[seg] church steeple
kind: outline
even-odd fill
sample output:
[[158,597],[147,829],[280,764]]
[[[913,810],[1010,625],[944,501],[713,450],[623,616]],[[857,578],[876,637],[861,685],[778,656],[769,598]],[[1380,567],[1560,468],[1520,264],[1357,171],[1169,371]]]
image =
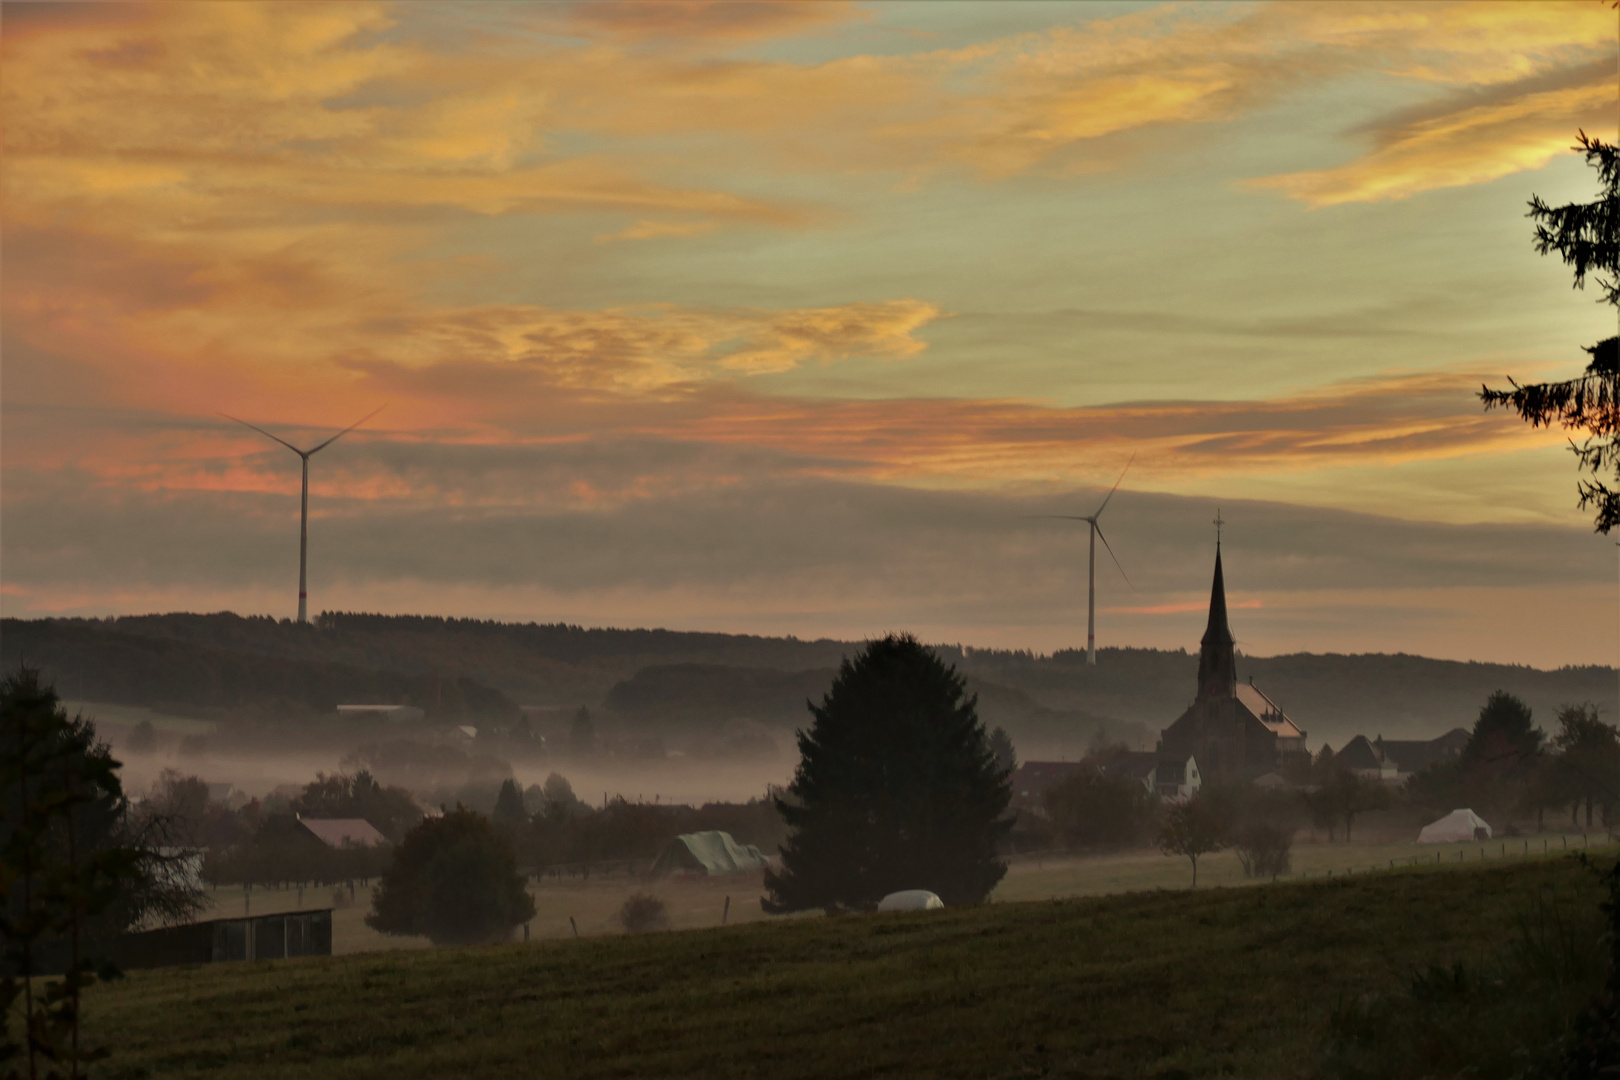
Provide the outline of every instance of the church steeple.
[[1236,679],[1234,641],[1228,623],[1220,545],[1218,539],[1208,623],[1201,641],[1198,677],[1198,699],[1229,698],[1235,693]]

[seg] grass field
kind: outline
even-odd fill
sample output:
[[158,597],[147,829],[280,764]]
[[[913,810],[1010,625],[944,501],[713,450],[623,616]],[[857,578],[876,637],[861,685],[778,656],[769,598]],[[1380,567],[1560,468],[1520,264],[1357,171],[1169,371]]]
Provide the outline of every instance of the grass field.
[[689,1076],[720,1077],[1035,1076],[1310,1077],[1327,1017],[1347,997],[1390,986],[1424,964],[1474,958],[1511,934],[1515,915],[1548,889],[1596,904],[1596,881],[1570,859],[1559,857],[1415,868],[1250,887],[1146,892],[1075,900],[1012,902],[937,912],[777,921],[673,933],[145,971],[92,992],[86,1003],[88,1034],[115,1047],[110,1073],[127,1077],[569,1077]]
[[[723,915],[729,925],[766,920],[757,902],[763,890],[759,874],[712,881],[640,882],[622,875],[531,884],[537,914],[530,924],[531,940],[572,938],[576,924],[581,937],[621,933],[612,916],[632,892],[651,891],[666,902],[672,930],[720,926]],[[1015,859],[991,900],[996,903],[1108,895],[1141,890],[1187,888],[1191,877],[1188,861],[1147,850],[1099,856],[1065,856]],[[1298,842],[1293,850],[1294,872],[1290,880],[1308,880],[1410,865],[1414,859],[1447,867],[1526,861],[1586,848],[1587,840],[1579,834],[1419,848],[1408,840],[1342,844]],[[369,909],[369,889],[359,888],[353,900],[334,910],[334,955],[428,947],[425,939],[390,937],[369,929],[362,920]],[[253,890],[247,909],[239,887],[210,891],[211,910],[203,917],[240,916],[245,910],[262,914],[333,904],[334,889],[295,890]],[[1199,887],[1249,885],[1234,854],[1226,851],[1200,859]],[[1592,834],[1590,851],[1601,851],[1601,835]]]

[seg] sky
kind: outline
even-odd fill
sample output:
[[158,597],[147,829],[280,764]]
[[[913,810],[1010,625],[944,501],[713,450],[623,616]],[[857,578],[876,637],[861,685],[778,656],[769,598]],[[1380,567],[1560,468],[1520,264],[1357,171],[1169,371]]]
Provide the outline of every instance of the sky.
[[1620,117],[1620,20],[1600,1],[1459,3],[666,2],[3,4],[0,18],[4,130],[0,377],[0,611],[19,618],[187,610],[295,614],[299,459],[226,415],[311,446],[381,406],[383,412],[311,459],[309,607],[852,638],[908,629],[928,640],[1047,651],[1085,645],[1087,526],[1040,515],[1090,514],[1125,471],[1106,513],[1097,574],[1098,644],[1194,649],[1205,617],[1218,511],[1234,632],[1247,652],[1401,652],[1546,666],[1616,662],[1620,647],[1616,548],[1575,505],[1578,474],[1564,436],[1479,407],[1480,385],[1572,376],[1616,317],[1558,261],[1534,253],[1525,203],[1592,200],[1597,178],[1571,148],[1578,130],[1613,140]]

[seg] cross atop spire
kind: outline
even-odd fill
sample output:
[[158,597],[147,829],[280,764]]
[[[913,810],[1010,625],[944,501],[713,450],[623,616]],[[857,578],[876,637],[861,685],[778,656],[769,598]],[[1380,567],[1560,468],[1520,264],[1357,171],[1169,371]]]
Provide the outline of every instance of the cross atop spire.
[[1217,544],[1219,548],[1221,538],[1221,530],[1225,523],[1221,515],[1219,506],[1217,509],[1217,515],[1213,522],[1217,530]]

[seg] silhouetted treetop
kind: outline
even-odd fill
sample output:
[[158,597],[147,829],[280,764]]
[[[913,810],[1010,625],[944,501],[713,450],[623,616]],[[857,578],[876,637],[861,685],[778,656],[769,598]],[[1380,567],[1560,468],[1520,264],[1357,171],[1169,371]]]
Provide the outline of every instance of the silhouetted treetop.
[[[1606,534],[1620,522],[1620,338],[1611,337],[1583,349],[1592,357],[1584,373],[1572,379],[1522,386],[1510,379],[1512,389],[1498,391],[1483,386],[1480,395],[1486,409],[1511,408],[1534,427],[1557,425],[1586,435],[1578,443],[1573,436],[1569,443],[1581,469],[1594,477],[1577,482],[1580,509],[1596,506],[1595,528]],[[1583,288],[1588,275],[1595,277],[1604,293],[1603,302],[1620,307],[1620,153],[1616,147],[1582,133],[1577,148],[1597,170],[1603,190],[1596,201],[1551,208],[1537,196],[1532,196],[1529,216],[1536,221],[1534,245],[1540,254],[1558,253],[1573,270],[1574,287]],[[1609,487],[1600,477],[1611,470],[1617,478],[1616,487]]]

